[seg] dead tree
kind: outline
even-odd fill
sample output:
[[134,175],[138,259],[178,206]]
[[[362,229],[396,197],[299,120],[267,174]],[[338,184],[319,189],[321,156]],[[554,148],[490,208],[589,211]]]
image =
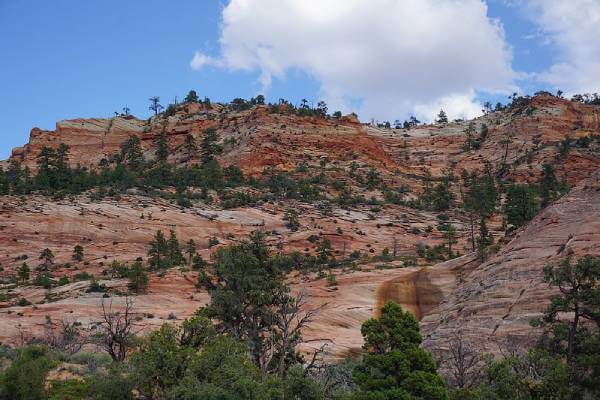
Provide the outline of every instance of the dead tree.
[[253,353],[253,360],[260,370],[263,377],[265,377],[270,373],[274,373],[281,377],[285,374],[286,369],[291,356],[295,355],[295,349],[298,344],[302,343],[302,329],[308,325],[312,320],[321,307],[309,310],[305,310],[306,304],[306,291],[301,291],[296,296],[286,295],[281,300],[272,310],[272,322],[264,332],[260,333],[260,342],[258,346],[251,350]]
[[450,343],[446,357],[442,361],[442,362],[449,378],[449,385],[456,388],[469,388],[477,383],[482,371],[483,366],[482,359],[474,348],[468,343],[464,339],[461,333],[455,333],[454,337]]
[[353,366],[347,362],[328,364],[323,357],[326,353],[328,343],[324,343],[317,349],[313,353],[311,360],[304,369],[304,377],[308,376],[320,383],[324,390],[325,394],[325,398],[333,398],[334,393],[338,390],[354,390],[355,386],[352,377]]
[[160,102],[160,98],[158,96],[154,96],[149,99],[150,103],[149,109],[154,112],[155,116],[156,115],[164,108],[159,102]]
[[48,317],[44,325],[44,337],[41,341],[51,349],[60,351],[71,355],[80,351],[84,345],[89,342],[89,337],[85,331],[83,330],[79,321],[64,318],[57,322],[56,323]]
[[133,310],[134,300],[130,297],[125,297],[125,307],[123,311],[113,311],[111,299],[108,308],[103,298],[101,301],[101,320],[99,325],[100,329],[100,341],[99,345],[109,354],[114,362],[121,362],[125,360],[128,347],[134,334],[133,330],[134,326]]
[[276,350],[279,355],[277,370],[277,374],[281,377],[285,374],[286,356],[289,351],[293,351],[296,345],[302,342],[302,329],[310,323],[322,307],[317,308],[306,311],[303,311],[307,303],[307,292],[303,289],[294,297],[289,297],[288,301],[284,302],[280,308],[278,322],[276,327],[278,331],[276,337],[280,338],[275,343]]
[[319,348],[314,350],[313,354],[309,363],[307,363],[304,369],[304,377],[312,374],[317,374],[321,372],[325,368],[326,364],[324,360],[324,355],[329,344],[330,343],[323,343]]

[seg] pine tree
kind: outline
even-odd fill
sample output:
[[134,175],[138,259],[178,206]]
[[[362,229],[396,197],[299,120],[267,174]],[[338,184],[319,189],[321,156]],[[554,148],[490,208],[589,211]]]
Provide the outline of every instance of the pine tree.
[[43,265],[47,268],[52,265],[54,259],[54,255],[52,251],[48,248],[45,248],[41,253],[39,257],[40,260],[43,260]]
[[56,151],[56,156],[53,164],[55,169],[56,169],[59,176],[63,176],[68,173],[69,167],[68,158],[69,150],[69,146],[64,143],[60,143],[58,148]]
[[444,110],[440,110],[440,111],[437,118],[436,122],[441,124],[442,123],[448,123],[448,119],[447,115]]
[[153,240],[150,242],[149,247],[148,253],[149,259],[149,266],[156,268],[160,268],[164,266],[165,260],[168,256],[168,247],[167,242],[162,231],[158,230],[155,235]]
[[44,146],[41,150],[37,157],[37,173],[35,180],[37,188],[42,189],[51,189],[55,187],[55,180],[54,167],[56,155],[56,151],[50,147]]
[[154,96],[149,99],[150,103],[149,109],[154,112],[154,115],[156,115],[164,108],[160,103],[160,99],[158,96]]
[[197,94],[195,90],[190,90],[184,100],[185,103],[198,103],[199,99]]
[[375,189],[379,183],[380,183],[381,179],[378,172],[374,168],[370,168],[366,175],[367,177],[367,187],[370,191],[371,190]]
[[484,262],[486,258],[486,253],[485,249],[493,243],[493,236],[490,234],[485,221],[485,218],[482,217],[480,220],[479,233],[477,240],[477,249],[481,262]]
[[464,169],[461,174],[463,182],[462,194],[463,200],[463,209],[468,212],[469,219],[471,242],[473,252],[477,247],[475,233],[475,227],[477,219],[483,219],[487,218],[495,212],[495,205],[498,197],[498,193],[490,167],[486,165],[486,170],[484,174],[480,176],[480,172],[476,170],[469,173]]
[[464,149],[468,151],[472,149],[475,131],[475,124],[474,122],[470,122],[466,130],[465,129],[466,138],[465,142]]
[[555,175],[555,170],[553,166],[549,164],[542,164],[542,177],[540,185],[540,190],[542,201],[541,207],[545,207],[551,203],[556,197],[557,192],[559,187],[557,179]]
[[358,385],[357,399],[414,399],[445,400],[449,398],[443,379],[437,374],[435,363],[430,353],[419,347],[422,340],[419,330],[418,322],[410,312],[403,311],[399,305],[390,301],[381,308],[381,316],[377,319],[371,318],[362,325],[361,332],[365,342],[363,348],[365,352],[362,361],[353,371],[354,382]]
[[221,147],[217,144],[219,137],[216,129],[212,128],[205,129],[201,144],[202,161],[204,164],[208,163],[213,160],[215,155],[221,152]]
[[506,201],[504,205],[504,209],[507,217],[507,223],[516,227],[522,226],[533,218],[536,214],[539,208],[535,189],[526,185],[522,185],[512,184],[507,189]]
[[432,206],[434,210],[439,211],[443,211],[447,210],[452,206],[453,198],[452,192],[450,190],[451,181],[449,177],[444,177],[443,181],[435,186],[433,191]]
[[284,215],[283,220],[287,221],[286,226],[291,231],[295,232],[299,230],[300,225],[298,217],[298,213],[294,209],[288,208],[290,209],[287,209]]
[[155,153],[157,161],[164,163],[167,161],[169,154],[169,150],[167,141],[166,136],[164,132],[161,132],[158,137],[157,139],[156,146],[156,151]]
[[9,165],[6,172],[5,177],[8,188],[8,194],[22,194],[27,191],[25,189],[27,179],[26,178],[26,173],[27,169],[22,169],[19,161],[14,159],[9,159]]
[[488,127],[486,124],[482,124],[479,135],[479,141],[480,143],[485,141],[489,132]]
[[537,323],[549,328],[540,344],[552,354],[565,359],[569,368],[570,385],[578,394],[575,398],[598,398],[600,391],[598,384],[600,372],[598,368],[600,360],[600,336],[597,329],[600,316],[600,258],[587,255],[574,262],[571,256],[566,258],[557,265],[547,265],[544,269],[544,281],[554,287],[558,288],[557,294],[552,297],[551,302],[542,319]]
[[135,135],[131,135],[121,146],[121,160],[131,168],[135,170],[141,167],[143,163],[143,153],[139,137]]
[[2,166],[0,166],[0,195],[6,195],[10,193],[10,188],[7,176]]
[[56,156],[56,152],[54,149],[47,146],[43,146],[40,152],[37,157],[37,164],[38,174],[43,174],[48,175],[53,167],[54,165],[54,160]]
[[331,241],[326,238],[321,240],[317,246],[317,256],[318,260],[321,265],[325,265],[329,264],[332,260],[332,256],[333,254],[331,245]]
[[316,113],[318,116],[323,117],[323,118],[327,116],[328,107],[324,101],[319,101],[317,104]]
[[181,265],[184,259],[181,251],[179,242],[177,238],[174,230],[170,230],[169,238],[167,242],[168,254],[169,262],[170,266]]
[[130,269],[127,276],[129,281],[128,285],[129,289],[137,293],[142,293],[146,291],[148,287],[149,279],[148,275],[144,269],[142,264],[140,261],[136,261]]
[[188,256],[188,264],[191,265],[194,257],[196,254],[196,245],[193,239],[191,239],[186,243],[186,247],[185,251]]
[[184,144],[184,148],[188,158],[189,159],[196,157],[198,151],[196,141],[193,135],[188,133],[185,138]]
[[27,263],[24,262],[18,270],[18,279],[23,283],[24,283],[29,280],[30,276],[30,269]]
[[82,246],[80,245],[76,245],[74,248],[72,256],[73,259],[80,262],[83,261],[84,255],[84,250]]
[[449,257],[453,257],[452,246],[452,245],[457,243],[456,237],[456,228],[450,223],[444,225],[443,234],[444,238],[447,240],[448,250]]
[[202,270],[209,264],[199,255],[197,254],[193,256],[192,263],[192,268],[195,270]]

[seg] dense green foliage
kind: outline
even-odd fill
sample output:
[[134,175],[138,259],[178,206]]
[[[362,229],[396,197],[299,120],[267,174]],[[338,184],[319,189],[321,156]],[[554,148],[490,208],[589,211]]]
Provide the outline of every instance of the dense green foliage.
[[46,398],[44,387],[45,376],[55,363],[49,356],[46,348],[37,346],[24,347],[17,352],[16,358],[8,368],[4,371],[0,377],[0,399],[5,400],[42,400]]
[[[480,370],[469,379],[448,391],[431,355],[420,347],[421,337],[417,320],[393,302],[384,304],[379,318],[373,318],[363,323],[364,354],[350,376],[342,366],[322,366],[314,370],[294,351],[301,338],[301,330],[286,330],[284,322],[302,318],[301,305],[290,294],[282,278],[289,261],[269,253],[260,234],[254,234],[250,239],[220,250],[214,265],[214,279],[210,284],[211,304],[178,326],[164,324],[160,329],[133,341],[135,345],[125,361],[109,365],[105,360],[98,365],[98,357],[79,353],[68,356],[63,352],[40,346],[27,346],[13,350],[2,348],[1,354],[6,366],[0,375],[0,399],[64,399],[131,400],[136,392],[144,398],[161,400],[200,399],[300,399],[304,400],[339,399],[389,399],[540,400],[549,399],[564,400],[597,398],[600,357],[600,339],[598,334],[600,258],[587,256],[574,261],[569,256],[560,263],[545,267],[545,281],[559,289],[543,318],[535,323],[547,329],[538,343],[531,349],[505,349],[502,358],[494,359],[475,354],[480,362],[472,363],[466,358],[458,360]],[[70,363],[79,363],[79,378],[47,382],[49,371],[64,361],[67,356]],[[114,273],[127,274],[132,267],[113,262]]]
[[259,371],[247,357],[248,349],[244,344],[228,336],[217,335],[211,327],[211,322],[204,317],[195,316],[183,326],[183,331],[167,324],[158,331],[152,333],[131,360],[134,369],[138,390],[150,398],[167,399],[266,399],[271,398],[271,390],[280,391],[280,384],[270,386],[274,382],[262,380]]
[[537,199],[537,194],[535,188],[527,185],[521,185],[513,184],[508,187],[506,193],[505,211],[507,219],[507,223],[516,227],[522,226],[532,219],[537,213],[539,206]]
[[154,239],[149,243],[148,257],[149,255],[148,262],[150,267],[154,269],[167,268],[183,264],[185,260],[182,253],[179,242],[174,231],[170,229],[169,237],[167,240],[160,229],[155,235]]
[[452,395],[455,399],[492,400],[507,400],[520,399],[524,400],[571,399],[572,391],[568,382],[568,370],[566,366],[561,360],[551,356],[543,350],[534,349],[524,354],[509,354],[504,358],[492,361],[488,361],[479,386],[469,390],[459,390]]
[[74,248],[72,256],[73,260],[78,261],[83,261],[84,255],[84,250],[82,246],[80,245],[76,245]]
[[[60,197],[69,194],[77,194],[95,188],[99,189],[91,197],[100,198],[108,194],[114,194],[133,187],[141,188],[149,192],[168,187],[176,187],[178,196],[182,196],[189,187],[196,187],[206,189],[221,189],[238,185],[244,181],[240,177],[240,171],[235,167],[222,169],[214,159],[214,155],[220,151],[220,147],[217,143],[218,137],[214,129],[207,129],[204,133],[201,146],[203,163],[178,167],[167,163],[169,150],[165,134],[159,134],[156,145],[155,160],[145,160],[139,137],[133,135],[121,145],[121,152],[101,161],[98,169],[91,170],[81,167],[70,168],[68,161],[68,146],[61,144],[57,150],[47,147],[43,148],[38,157],[38,171],[34,177],[27,168],[22,169],[18,162],[12,161],[7,171],[0,170],[0,194],[26,194],[36,191]],[[195,156],[196,146],[193,139],[186,141],[186,148],[189,156]]]
[[392,302],[389,302],[382,307],[380,318],[367,320],[362,326],[361,331],[365,342],[364,346],[365,352],[362,363],[357,366],[354,372],[354,380],[359,388],[355,396],[356,399],[390,400],[397,399],[447,399],[448,395],[443,379],[437,374],[435,362],[430,354],[419,347],[422,339],[419,330],[418,322],[411,313],[403,311],[400,306]]
[[143,263],[137,260],[128,270],[126,275],[129,281],[128,286],[129,289],[136,293],[142,293],[146,291],[148,286],[149,281],[149,277],[142,264]]
[[557,265],[548,265],[545,269],[545,281],[559,289],[560,293],[552,297],[551,302],[543,318],[539,323],[547,328],[548,332],[542,339],[543,346],[552,354],[565,359],[570,369],[569,376],[570,385],[579,397],[583,397],[584,393],[591,393],[595,396],[600,396],[600,388],[597,384],[600,380],[600,336],[598,332],[598,325],[600,321],[600,258],[587,256],[580,258],[574,263],[571,257],[567,257]]
[[450,209],[453,204],[454,196],[451,190],[451,184],[454,179],[453,175],[447,175],[442,178],[441,181],[434,185],[431,177],[428,173],[425,177],[423,188],[423,192],[416,201],[409,202],[408,205],[418,208],[436,211],[444,211]]
[[229,334],[248,344],[252,362],[259,368],[263,374],[275,373],[282,377],[289,364],[294,364],[298,358],[294,348],[301,338],[300,333],[301,326],[296,329],[290,326],[289,318],[300,312],[298,303],[294,297],[289,294],[289,289],[284,281],[285,259],[271,255],[264,241],[263,233],[255,232],[248,241],[217,250],[213,266],[215,278],[205,282],[212,300],[207,309],[208,315],[220,322],[216,325],[220,332]]

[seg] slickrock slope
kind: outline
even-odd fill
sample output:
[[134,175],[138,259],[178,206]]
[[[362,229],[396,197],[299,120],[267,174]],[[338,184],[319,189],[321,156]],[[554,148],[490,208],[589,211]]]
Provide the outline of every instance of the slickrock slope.
[[[358,354],[362,344],[360,326],[366,320],[376,314],[381,299],[380,284],[389,280],[397,280],[416,272],[417,268],[373,269],[371,265],[364,271],[345,273],[338,271],[338,287],[327,287],[325,279],[315,279],[314,274],[307,279],[295,274],[288,279],[293,291],[305,291],[308,299],[307,307],[320,310],[311,324],[304,332],[305,342],[300,349],[308,354],[326,344],[327,358],[341,358]],[[3,308],[0,312],[0,339],[2,343],[18,344],[20,340],[43,336],[47,316],[56,322],[62,319],[76,320],[92,328],[100,318],[102,294],[85,292],[90,283],[86,281],[69,284],[52,290],[52,302],[38,303],[48,297],[50,292],[44,289],[28,287],[16,289],[13,293],[27,298],[36,304],[32,306],[14,306]],[[147,293],[135,296],[136,329],[147,330],[157,328],[164,322],[180,322],[194,313],[197,308],[207,304],[208,298],[207,292],[195,290],[196,273],[171,270],[164,277],[153,276]],[[126,290],[126,280],[101,280],[112,290]],[[124,306],[124,297],[104,299],[106,306],[112,305],[117,310]],[[414,299],[404,296],[404,302],[400,300],[402,305],[408,309],[415,309]]]
[[[223,210],[218,201],[208,204],[197,200],[187,209],[135,189],[93,202],[88,192],[59,200],[39,195],[0,197],[0,277],[7,280],[25,260],[35,269],[41,251],[48,247],[55,253],[54,277],[89,272],[114,291],[125,291],[126,281],[108,279],[111,260],[132,261],[145,255],[153,233],[173,229],[182,243],[193,238],[205,260],[216,248],[242,239],[255,230],[267,231],[269,244],[286,252],[295,250],[315,254],[314,237],[328,237],[338,260],[356,250],[373,257],[385,248],[396,249],[402,260],[364,264],[359,271],[336,271],[338,286],[333,288],[313,274],[306,278],[294,273],[288,278],[294,290],[308,290],[309,307],[323,307],[306,333],[305,351],[327,343],[333,358],[355,354],[361,345],[360,324],[376,313],[385,300],[394,299],[421,319],[427,347],[438,349],[458,330],[488,351],[496,351],[494,342],[515,334],[525,339],[530,331],[529,320],[543,309],[551,292],[541,281],[543,265],[564,257],[570,249],[575,255],[600,254],[600,186],[597,173],[600,166],[600,144],[596,139],[588,146],[575,146],[561,156],[559,145],[565,140],[600,135],[600,107],[589,106],[542,94],[517,107],[491,113],[474,120],[474,138],[478,138],[484,123],[489,131],[477,150],[465,148],[468,121],[416,127],[410,130],[380,128],[364,125],[351,116],[335,120],[276,113],[261,105],[238,113],[224,105],[182,104],[174,115],[141,120],[127,115],[108,119],[81,119],[58,122],[55,131],[32,130],[29,144],[13,150],[10,160],[0,162],[5,170],[12,161],[36,170],[36,157],[44,146],[70,145],[69,164],[95,169],[105,160],[112,165],[122,143],[131,135],[139,135],[146,160],[153,160],[158,134],[166,133],[170,164],[193,165],[200,160],[187,157],[183,144],[188,133],[200,142],[206,127],[216,128],[224,150],[218,159],[222,166],[238,165],[246,176],[260,177],[268,167],[291,172],[303,163],[324,174],[330,184],[322,191],[333,204],[341,190],[331,183],[346,182],[352,191],[374,201],[326,211],[318,204],[286,199],[258,201],[255,205]],[[545,210],[514,237],[505,238],[500,215],[487,221],[500,250],[482,266],[469,250],[466,214],[456,207],[446,212],[460,239],[453,249],[467,255],[436,265],[408,263],[418,244],[438,245],[445,240],[436,228],[439,214],[394,204],[374,205],[385,197],[380,189],[369,189],[348,174],[354,169],[363,178],[372,167],[389,188],[409,187],[408,201],[420,194],[429,171],[435,180],[450,172],[460,176],[461,169],[482,169],[487,161],[495,174],[521,182],[539,182],[543,162],[554,165],[558,179],[563,179],[575,189]],[[22,335],[41,335],[46,316],[75,318],[87,324],[97,320],[101,294],[87,292],[89,280],[45,290],[31,286],[3,287],[0,308],[0,342],[17,343]],[[140,326],[154,328],[170,318],[180,322],[208,300],[206,292],[195,289],[196,272],[184,269],[170,270],[164,276],[152,275],[148,293],[135,297]],[[300,229],[294,233],[285,227],[284,211],[291,207],[299,212]],[[71,260],[74,245],[84,246],[85,264]],[[460,184],[452,185],[456,201],[460,203]],[[17,306],[18,299],[27,298],[33,305]],[[216,237],[220,245],[208,247],[211,237]],[[113,296],[116,307],[123,299]]]
[[[369,254],[379,254],[385,246],[392,250],[395,236],[398,255],[413,255],[416,243],[440,243],[444,240],[440,232],[424,233],[423,229],[428,225],[435,226],[437,222],[435,213],[419,212],[403,206],[390,206],[384,211],[375,214],[367,207],[357,207],[351,211],[335,208],[326,216],[317,207],[307,204],[292,204],[299,212],[300,229],[294,233],[285,227],[283,205],[267,203],[255,206],[226,210],[204,205],[198,205],[185,209],[161,199],[126,195],[119,200],[107,199],[92,203],[86,196],[56,201],[40,196],[31,196],[26,199],[8,196],[0,198],[0,261],[4,267],[0,277],[7,277],[26,260],[34,267],[41,251],[48,246],[56,256],[55,263],[59,273],[73,274],[84,270],[97,273],[108,267],[112,260],[133,261],[139,257],[146,258],[148,244],[158,229],[167,232],[172,228],[181,242],[193,239],[197,244],[199,253],[206,258],[217,246],[209,249],[208,242],[211,237],[216,237],[222,246],[245,238],[251,231],[260,230],[271,234],[266,238],[270,244],[283,246],[283,251],[314,251],[315,244],[308,240],[311,235],[329,238],[334,251],[340,256],[356,250]],[[78,244],[83,246],[88,265],[74,263],[71,258],[73,247]],[[467,240],[465,236],[459,243],[464,248]],[[65,263],[74,264],[72,269],[64,268]]]
[[[194,239],[202,256],[207,259],[215,248],[243,238],[252,231],[258,229],[269,232],[268,241],[272,246],[283,246],[283,251],[314,249],[315,244],[307,240],[312,234],[329,238],[337,257],[357,249],[367,254],[379,254],[384,247],[391,247],[396,236],[398,255],[413,255],[416,243],[439,243],[443,241],[439,232],[435,231],[424,236],[423,228],[437,223],[435,214],[392,205],[373,217],[367,208],[357,207],[351,211],[334,208],[331,215],[324,215],[312,205],[296,204],[300,214],[300,228],[298,232],[289,232],[283,220],[283,207],[273,204],[227,210],[206,206],[183,209],[164,200],[125,194],[119,201],[107,199],[91,203],[86,196],[78,196],[71,200],[52,201],[40,196],[32,196],[24,201],[15,197],[4,197],[0,215],[0,261],[4,267],[0,276],[7,278],[25,261],[33,267],[39,263],[38,258],[41,249],[49,246],[57,257],[52,272],[56,277],[86,272],[94,275],[112,290],[126,291],[126,280],[109,279],[109,267],[112,260],[132,261],[139,257],[146,258],[148,244],[156,230],[174,229],[180,240]],[[302,349],[308,351],[327,343],[330,358],[356,354],[361,345],[360,324],[376,313],[379,307],[389,297],[418,314],[441,299],[438,285],[454,284],[453,271],[432,274],[431,267],[426,274],[417,268],[403,268],[402,260],[362,265],[363,271],[336,271],[338,284],[337,288],[326,287],[326,279],[318,279],[313,273],[305,280],[295,272],[289,279],[294,290],[308,290],[309,308],[323,307],[305,334],[308,341]],[[31,286],[22,286],[6,291],[6,300],[0,304],[0,342],[17,344],[22,335],[29,337],[42,335],[47,315],[56,321],[66,317],[89,325],[98,320],[102,293],[86,293],[90,281],[83,281],[47,290]],[[176,322],[188,317],[208,300],[207,292],[195,289],[197,273],[172,270],[163,277],[152,275],[148,293],[135,296],[136,312],[142,317],[138,324],[148,329],[157,327],[173,314]],[[84,247],[86,264],[71,260],[72,249],[77,243]],[[214,236],[218,238],[220,245],[208,249],[208,239]],[[23,297],[34,304],[20,307],[16,302]],[[115,307],[119,307],[123,300],[113,296]],[[403,284],[403,277],[411,277],[409,285]],[[448,262],[453,265],[467,256]],[[412,232],[415,227],[421,227],[421,233]],[[460,245],[467,246],[464,237]]]
[[583,181],[567,195],[543,211],[523,229],[496,255],[464,277],[464,281],[421,321],[426,346],[435,352],[458,332],[472,345],[488,352],[498,352],[509,338],[525,342],[534,338],[530,324],[531,319],[539,316],[549,302],[549,298],[554,292],[543,281],[543,269],[546,264],[557,262],[571,253],[574,257],[585,255],[600,255],[600,173]]

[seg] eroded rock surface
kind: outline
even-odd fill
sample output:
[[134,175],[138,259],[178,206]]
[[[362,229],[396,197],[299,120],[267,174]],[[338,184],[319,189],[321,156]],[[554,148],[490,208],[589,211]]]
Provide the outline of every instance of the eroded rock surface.
[[466,340],[482,350],[496,353],[509,337],[525,342],[534,339],[530,319],[539,317],[548,304],[550,296],[556,292],[543,282],[543,269],[546,264],[558,262],[568,255],[576,257],[584,255],[600,255],[600,173],[581,182],[571,192],[543,211],[525,227],[503,248],[495,255],[464,277],[464,282],[460,284],[436,307],[421,320],[425,346],[433,350],[439,349],[456,333],[460,333]]
[[[220,105],[187,104],[171,117],[140,120],[130,116],[105,119],[80,119],[58,122],[55,131],[32,130],[29,144],[13,150],[11,159],[36,171],[36,157],[44,146],[56,147],[62,142],[70,146],[69,163],[94,169],[113,159],[126,139],[133,134],[140,136],[146,160],[153,160],[157,135],[165,131],[170,151],[169,162],[181,165],[199,162],[186,156],[183,146],[187,134],[200,140],[206,127],[216,127],[225,151],[219,156],[220,165],[238,165],[246,175],[259,177],[268,166],[289,172],[303,163],[321,167],[329,180],[347,182],[353,191],[368,199],[383,200],[383,192],[352,184],[347,172],[354,167],[361,175],[374,168],[389,188],[409,187],[408,201],[421,193],[428,172],[436,179],[451,172],[458,176],[462,170],[482,169],[486,162],[503,178],[523,182],[539,182],[543,162],[555,166],[558,177],[575,189],[545,210],[513,237],[504,237],[501,218],[496,214],[488,223],[500,250],[481,266],[468,241],[467,217],[458,207],[445,212],[456,227],[459,239],[454,249],[466,255],[434,266],[422,261],[410,268],[401,260],[363,264],[360,271],[336,271],[338,286],[330,288],[313,274],[305,278],[293,272],[288,279],[294,290],[307,290],[310,306],[322,308],[306,333],[306,352],[327,342],[331,358],[356,354],[362,343],[360,324],[377,313],[383,302],[393,299],[421,319],[427,348],[440,349],[458,330],[486,351],[496,351],[495,342],[515,334],[525,341],[530,334],[529,320],[543,310],[552,291],[542,283],[542,267],[567,255],[600,254],[600,187],[597,173],[600,163],[597,143],[560,154],[559,145],[568,137],[575,139],[600,134],[600,107],[588,106],[549,96],[536,96],[523,108],[488,114],[473,121],[476,137],[485,123],[489,132],[478,149],[467,149],[465,134],[469,121],[422,126],[407,131],[383,129],[359,123],[355,118],[327,119],[272,113],[263,106],[236,113]],[[399,205],[336,207],[325,213],[319,205],[287,200],[261,202],[254,206],[223,210],[220,205],[197,202],[186,210],[163,199],[132,190],[115,199],[92,201],[87,193],[59,200],[37,195],[0,197],[0,276],[8,279],[25,260],[34,269],[41,251],[48,246],[57,256],[52,271],[56,278],[88,271],[114,291],[125,291],[126,281],[109,278],[107,269],[112,260],[130,261],[145,257],[149,241],[157,230],[174,230],[181,241],[195,239],[202,257],[209,258],[214,249],[242,239],[255,230],[268,231],[269,246],[315,254],[314,237],[330,239],[337,258],[358,250],[367,255],[378,255],[386,247],[403,257],[414,256],[417,243],[436,245],[445,241],[436,227],[439,214]],[[85,292],[90,282],[82,281],[47,290],[30,286],[3,289],[4,298],[0,306],[0,342],[18,343],[22,336],[42,334],[45,319],[75,318],[91,325],[98,317],[101,294]],[[179,322],[208,301],[207,293],[195,288],[197,274],[184,268],[170,271],[163,276],[152,275],[148,293],[135,297],[140,326],[151,329],[166,321]],[[298,210],[301,228],[295,233],[286,228],[283,218],[287,207]],[[76,244],[84,246],[86,263],[75,263],[70,257]],[[456,203],[460,203],[460,185],[452,185]],[[326,195],[333,202],[340,190],[329,188]],[[113,295],[114,307],[122,306],[123,298]],[[18,299],[27,298],[33,305],[17,306]],[[208,247],[211,237],[216,237],[220,245]],[[0,162],[5,169],[10,161]]]

